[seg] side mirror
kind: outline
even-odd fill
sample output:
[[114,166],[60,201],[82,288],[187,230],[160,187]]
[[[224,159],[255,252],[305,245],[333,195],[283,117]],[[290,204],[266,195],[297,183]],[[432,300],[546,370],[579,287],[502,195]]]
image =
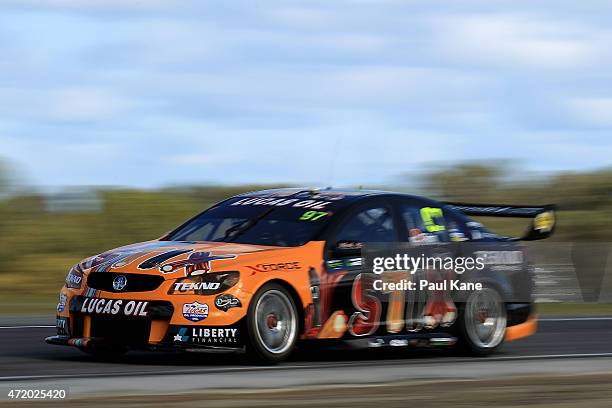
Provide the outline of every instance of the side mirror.
[[361,251],[364,243],[357,241],[341,240],[336,243],[332,248],[332,257],[337,258],[354,257],[361,256]]

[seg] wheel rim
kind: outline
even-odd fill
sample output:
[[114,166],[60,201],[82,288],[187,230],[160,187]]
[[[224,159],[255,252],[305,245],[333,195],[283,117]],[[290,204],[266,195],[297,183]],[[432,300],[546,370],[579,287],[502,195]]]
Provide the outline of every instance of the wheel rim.
[[285,352],[291,347],[295,338],[297,329],[297,322],[294,309],[291,301],[286,294],[277,290],[269,290],[262,295],[258,300],[255,309],[255,317],[256,333],[261,344],[269,353],[279,354]]
[[504,305],[500,296],[494,289],[485,288],[471,294],[466,303],[465,313],[466,331],[472,342],[477,346],[481,348],[493,348],[499,345],[503,340],[507,323]]

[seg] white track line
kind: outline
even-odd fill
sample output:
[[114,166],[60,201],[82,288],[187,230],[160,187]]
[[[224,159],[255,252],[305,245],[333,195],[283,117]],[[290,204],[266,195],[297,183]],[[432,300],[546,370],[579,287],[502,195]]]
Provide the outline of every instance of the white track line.
[[[370,364],[354,364],[354,362],[327,365],[323,364],[315,365],[293,365],[241,367],[231,367],[215,369],[203,369],[167,371],[162,373],[152,371],[84,373],[76,375],[72,374],[9,376],[4,376],[0,377],[0,382],[9,381],[50,380],[59,379],[82,378],[94,378],[136,376],[164,376],[204,374],[213,374],[237,372],[260,371],[283,371],[291,369],[324,369],[349,367],[356,368],[362,366],[380,365],[386,363],[386,361],[381,361]],[[443,363],[445,364],[470,363],[521,360],[537,360],[583,358],[608,357],[612,357],[612,353],[573,353],[571,354],[529,355],[523,356],[510,356],[478,358],[454,359]],[[431,361],[424,361],[423,364],[431,364]],[[416,362],[406,360],[411,364]],[[395,365],[402,365],[403,363]]]
[[54,328],[57,326],[51,325],[27,325],[23,326],[0,326],[0,329],[18,329],[37,328]]
[[493,361],[516,360],[532,360],[543,359],[566,358],[577,358],[582,357],[586,358],[593,357],[612,357],[612,352],[605,352],[601,353],[579,353],[559,354],[537,355],[507,356],[492,357],[480,359],[480,361]]
[[580,317],[578,318],[541,318],[536,320],[546,322],[569,321],[603,321],[612,320],[612,317]]

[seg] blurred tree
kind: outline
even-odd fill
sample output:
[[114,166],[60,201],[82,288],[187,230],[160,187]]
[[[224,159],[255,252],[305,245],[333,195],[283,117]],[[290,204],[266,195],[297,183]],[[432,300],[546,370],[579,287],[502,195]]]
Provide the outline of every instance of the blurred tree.
[[[83,211],[73,206],[49,206],[48,196],[12,188],[10,168],[0,161],[0,194],[5,193],[0,200],[0,297],[46,297],[47,301],[54,299],[68,268],[81,259],[124,244],[154,239],[216,202],[243,192],[284,186],[249,185],[245,186],[194,186],[176,187],[157,190],[107,189],[96,191],[95,196],[100,202],[90,211]],[[612,237],[612,170],[577,173],[562,173],[546,178],[528,178],[518,179],[507,163],[471,162],[432,171],[423,178],[424,194],[444,200],[488,203],[521,204],[538,204],[555,203],[559,205],[558,229],[553,239],[559,241],[610,241]],[[484,222],[494,231],[509,235],[519,235],[527,224],[511,219],[489,218]]]
[[[445,201],[459,201],[479,203],[493,203],[531,205],[554,203],[559,208],[557,231],[553,239],[559,241],[609,241],[612,237],[612,170],[606,169],[592,172],[574,173],[560,173],[547,178],[536,178],[519,180],[509,177],[507,164],[476,163],[462,163],[450,168],[438,169],[425,176],[424,183],[427,193]],[[511,219],[488,218],[483,221],[494,231],[510,235],[520,235],[524,224]]]
[[425,178],[425,188],[430,195],[442,197],[447,200],[452,201],[468,201],[472,200],[476,197],[483,199],[490,196],[494,196],[499,187],[501,179],[505,172],[506,168],[504,165],[494,165],[478,163],[463,163],[451,168],[445,168],[437,170],[429,174]]
[[10,181],[10,175],[9,177],[10,172],[9,167],[5,160],[0,157],[0,200],[6,195],[9,190]]

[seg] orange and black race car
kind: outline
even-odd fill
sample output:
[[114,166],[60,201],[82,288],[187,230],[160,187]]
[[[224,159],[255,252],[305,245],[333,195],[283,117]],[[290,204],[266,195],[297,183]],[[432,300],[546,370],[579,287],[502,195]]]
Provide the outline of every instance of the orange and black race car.
[[[355,340],[368,347],[394,346],[423,347],[460,345],[477,354],[489,354],[503,343],[535,333],[536,323],[531,300],[531,271],[523,250],[515,243],[518,239],[494,235],[468,215],[522,217],[533,219],[524,240],[545,238],[554,231],[553,206],[531,207],[445,203],[406,194],[356,190],[295,189],[256,191],[233,197],[209,208],[159,239],[120,247],[83,260],[69,270],[57,309],[57,335],[46,338],[47,343],[73,346],[97,355],[119,354],[130,349],[167,350],[245,350],[265,361],[274,362],[286,359],[299,342],[318,341],[323,344]],[[483,286],[455,300],[442,286],[403,291],[378,290],[362,253],[367,243],[408,245],[413,248],[442,247],[459,243],[477,245],[468,251],[488,257],[475,276]],[[420,274],[404,274],[409,282]]]

